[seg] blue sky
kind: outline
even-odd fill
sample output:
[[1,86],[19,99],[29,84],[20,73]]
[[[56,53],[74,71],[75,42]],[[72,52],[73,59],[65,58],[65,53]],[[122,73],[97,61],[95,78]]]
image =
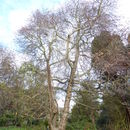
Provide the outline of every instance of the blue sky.
[[[15,50],[17,48],[16,45],[14,41],[14,39],[16,35],[17,30],[19,29],[26,24],[27,20],[32,13],[34,11],[37,9],[41,9],[43,8],[51,10],[58,8],[62,5],[63,5],[66,0],[0,0],[0,46],[2,45],[6,47],[8,47]],[[118,0],[118,7],[117,14],[122,17],[120,21],[121,25],[122,23],[125,24],[130,25],[130,12],[130,0]]]
[[26,24],[28,18],[29,18],[33,11],[37,10],[35,9],[40,9],[44,8],[50,10],[55,9],[59,7],[63,4],[65,0],[0,0],[0,45],[4,46],[5,47],[9,47],[11,49],[15,49],[17,48],[15,43],[14,40],[17,30]]

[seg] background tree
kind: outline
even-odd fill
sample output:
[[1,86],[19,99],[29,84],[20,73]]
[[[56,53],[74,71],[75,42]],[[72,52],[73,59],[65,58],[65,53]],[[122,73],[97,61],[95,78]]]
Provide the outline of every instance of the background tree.
[[5,49],[1,48],[0,49],[0,56],[1,54],[0,59],[0,82],[6,84],[6,85],[10,85],[10,87],[11,87],[13,83],[12,80],[15,76],[16,72],[16,68],[17,70],[15,62],[13,61],[14,55],[12,53]]
[[[127,46],[124,46],[124,44],[121,39],[119,35],[114,35],[116,34],[111,35],[110,32],[103,32],[93,40],[92,49],[93,60],[92,61],[93,66],[98,73],[100,77],[100,81],[102,81],[102,85],[106,90],[104,91],[108,91],[110,98],[114,94],[115,97],[118,97],[118,100],[120,100],[120,105],[125,108],[125,118],[127,127],[129,127],[129,118],[130,117],[129,110],[129,99],[130,95],[128,94],[129,92],[128,77],[128,72],[130,64],[129,56]],[[121,108],[118,105],[119,109]],[[113,102],[115,102],[114,100]],[[121,127],[120,129],[122,129]],[[123,115],[123,112],[122,113]]]
[[21,85],[22,85],[24,89],[23,94],[20,98],[21,105],[22,105],[21,109],[21,113],[20,115],[26,118],[31,118],[35,120],[36,119],[43,119],[47,117],[48,113],[48,95],[47,86],[45,84],[45,79],[46,79],[45,75],[40,69],[40,68],[34,65],[30,62],[26,62],[20,67],[19,72],[19,74],[22,80],[23,81]]
[[95,87],[94,83],[91,81],[84,81],[82,84],[82,86],[80,90],[76,91],[77,95],[76,93],[75,103],[76,103],[72,109],[70,116],[68,120],[67,130],[73,130],[78,129],[82,130],[87,129],[92,129],[92,130],[96,129],[96,122],[98,118],[99,114],[98,112],[99,110],[99,104],[100,106],[98,99],[99,101],[99,95],[97,89]]
[[37,121],[35,120],[39,121],[40,119],[45,120],[46,117],[47,119],[48,113],[48,93],[46,87],[44,77],[45,79],[45,77],[44,73],[42,73],[39,67],[37,67],[30,63],[25,63],[19,68],[18,69],[16,65],[15,67],[15,61],[12,53],[6,50],[2,49],[1,48],[0,54],[1,52],[0,67],[0,94],[0,126],[16,125],[19,126],[26,122],[25,125],[29,124],[29,119],[30,121],[30,125],[32,120]]
[[123,130],[121,129],[127,130],[129,129],[127,125],[128,125],[126,121],[126,112],[125,107],[121,104],[121,100],[119,96],[113,93],[110,93],[106,92],[103,97],[103,101],[101,105],[100,111],[100,115],[97,121],[97,128],[100,130],[112,130],[110,129],[116,130],[114,129]]

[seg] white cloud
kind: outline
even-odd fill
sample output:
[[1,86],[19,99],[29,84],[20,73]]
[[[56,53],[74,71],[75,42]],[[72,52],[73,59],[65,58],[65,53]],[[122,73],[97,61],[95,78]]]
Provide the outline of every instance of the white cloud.
[[9,47],[13,46],[11,45],[12,43],[12,39],[13,35],[8,28],[7,24],[5,22],[3,17],[1,15],[0,17],[0,43],[3,43],[6,47],[5,43],[6,44],[7,42]]
[[28,19],[30,15],[30,11],[28,10],[13,10],[15,11],[11,11],[8,18],[9,22],[10,30],[13,34],[14,33],[18,30],[23,26],[26,24],[27,20]]
[[125,26],[130,26],[130,0],[118,0],[118,8],[116,14],[117,12],[117,14],[120,18],[119,22],[121,22],[119,23]]
[[[6,46],[7,46],[11,49],[17,49],[15,44],[13,40],[15,37],[17,30],[18,30],[27,23],[28,19],[34,10],[35,11],[37,9],[41,9],[43,8],[51,10],[59,8],[59,6],[63,5],[63,4],[65,0],[43,0],[37,0],[39,1],[34,0],[24,1],[26,0],[21,1],[17,0],[6,0],[5,2],[7,9],[6,16],[5,14],[0,16],[0,43],[2,43]],[[22,6],[24,3],[23,4],[22,2],[26,2],[25,3],[25,6]],[[9,9],[10,7],[11,9],[11,10]],[[20,6],[20,2],[21,4]]]

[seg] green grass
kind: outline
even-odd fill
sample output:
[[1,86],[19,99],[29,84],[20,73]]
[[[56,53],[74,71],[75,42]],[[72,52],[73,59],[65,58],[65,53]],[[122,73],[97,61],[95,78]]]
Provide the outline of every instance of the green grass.
[[0,127],[0,130],[43,130],[45,129],[41,127],[37,127],[29,128],[31,127],[25,128],[13,127]]
[[31,130],[29,129],[24,128],[12,127],[0,127],[0,130]]

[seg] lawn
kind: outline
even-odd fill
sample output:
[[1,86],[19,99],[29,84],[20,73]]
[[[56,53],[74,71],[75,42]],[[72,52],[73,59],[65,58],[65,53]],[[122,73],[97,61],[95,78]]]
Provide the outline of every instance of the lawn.
[[0,130],[31,130],[29,129],[23,128],[11,127],[0,127]]
[[29,128],[25,128],[13,127],[0,127],[0,130],[44,130],[44,128],[38,127]]

